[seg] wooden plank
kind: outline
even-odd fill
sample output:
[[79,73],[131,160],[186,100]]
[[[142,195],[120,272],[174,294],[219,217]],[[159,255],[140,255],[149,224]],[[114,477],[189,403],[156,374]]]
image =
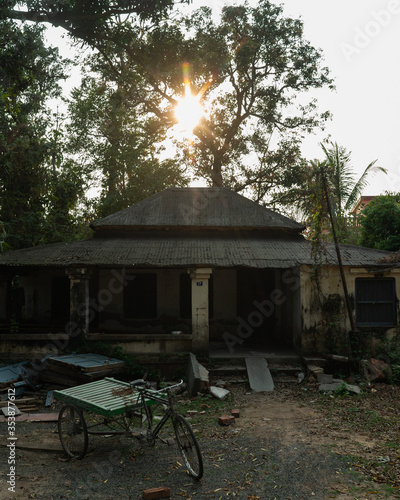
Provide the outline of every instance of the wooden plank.
[[270,371],[268,367],[268,364],[265,358],[257,357],[249,357],[245,359],[248,375],[250,387],[254,392],[269,392],[274,390],[274,385]]

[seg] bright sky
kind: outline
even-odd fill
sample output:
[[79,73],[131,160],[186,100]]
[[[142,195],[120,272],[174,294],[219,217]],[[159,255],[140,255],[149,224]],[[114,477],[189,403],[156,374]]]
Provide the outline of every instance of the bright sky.
[[[377,164],[387,169],[389,174],[378,173],[372,178],[363,195],[377,195],[387,190],[400,192],[400,143],[398,139],[400,120],[400,0],[274,0],[278,4],[283,4],[285,15],[303,19],[305,36],[313,46],[322,50],[326,65],[335,81],[336,91],[316,93],[322,111],[330,110],[334,116],[325,131],[309,137],[305,142],[303,152],[308,159],[323,158],[319,143],[330,134],[332,140],[352,152],[354,171],[360,175],[369,163],[377,159]],[[239,3],[234,1],[192,0],[191,9],[208,4],[216,13],[225,5]],[[63,49],[60,43],[66,46],[62,53],[67,56],[71,55],[66,42],[56,36],[51,36],[49,41]],[[249,4],[255,4],[256,0],[250,0]]]

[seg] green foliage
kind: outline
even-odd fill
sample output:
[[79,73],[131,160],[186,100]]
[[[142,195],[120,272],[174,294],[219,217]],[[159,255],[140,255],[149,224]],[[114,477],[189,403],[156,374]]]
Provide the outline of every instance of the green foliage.
[[116,212],[172,185],[177,186],[186,185],[187,181],[178,165],[169,159],[159,160],[161,149],[154,144],[163,139],[163,132],[156,129],[151,131],[153,125],[151,119],[145,119],[146,112],[138,103],[137,98],[124,90],[104,83],[109,77],[106,69],[101,66],[97,57],[92,57],[87,63],[89,69],[98,70],[98,75],[95,79],[92,75],[84,77],[81,87],[73,91],[69,104],[70,122],[68,126],[69,138],[68,148],[71,154],[79,153],[82,160],[82,167],[94,179],[100,176],[100,196],[91,202],[95,204],[96,215],[101,217]]
[[344,382],[342,382],[342,383],[338,388],[333,391],[333,395],[337,397],[349,396],[351,393],[347,388],[347,384]]
[[[331,85],[328,70],[320,67],[321,54],[304,40],[302,21],[282,17],[282,7],[263,0],[254,8],[247,4],[222,8],[221,22],[217,25],[212,21],[210,9],[201,9],[186,21],[186,25],[194,34],[187,48],[187,59],[191,66],[193,80],[196,84],[196,90],[202,93],[207,116],[194,131],[192,159],[197,167],[197,175],[206,178],[215,185],[225,185],[237,191],[247,188],[260,200],[267,194],[263,187],[268,188],[274,173],[296,164],[299,160],[299,145],[301,134],[321,125],[328,116],[317,114],[314,100],[304,106],[296,105],[298,95],[313,89]],[[247,159],[255,155],[259,160],[257,165],[252,159],[250,168]],[[286,111],[290,104],[291,112]]]
[[332,241],[332,231],[328,213],[327,201],[322,187],[322,175],[324,176],[338,241],[342,243],[353,244],[358,244],[360,235],[356,220],[349,215],[349,211],[355,203],[368,182],[370,176],[380,172],[386,174],[386,170],[375,165],[376,161],[371,162],[365,169],[360,178],[356,179],[354,169],[351,164],[351,153],[336,143],[330,142],[326,144],[321,144],[325,157],[324,161],[303,163],[299,169],[297,180],[291,186],[278,192],[274,196],[274,202],[290,208],[294,205],[298,207],[297,215],[301,217],[309,227],[310,237],[315,239],[314,234],[319,236],[322,241]]
[[[128,380],[132,380],[142,378],[146,369],[135,361],[133,356],[128,354],[119,346],[102,342],[97,342],[92,346],[84,348],[87,352],[93,352],[105,356],[123,361],[125,365],[124,374]],[[151,378],[150,374],[151,375],[155,375],[153,373],[149,374],[149,378]]]
[[57,49],[46,47],[43,40],[43,28],[36,25],[19,25],[0,19],[0,102],[0,189],[2,194],[0,202],[0,221],[2,221],[3,241],[8,248],[18,248],[71,238],[75,233],[72,212],[82,191],[81,175],[74,169],[74,164],[63,162],[62,135],[57,124],[58,117],[51,114],[47,106],[49,99],[60,97],[60,80],[64,78],[67,61],[61,61]]
[[[132,167],[149,164],[150,172],[160,170],[155,158],[159,156],[154,146],[164,140],[166,132],[175,125],[174,108],[184,91],[182,66],[189,65],[192,90],[201,96],[205,109],[205,117],[195,129],[193,143],[175,141],[175,172],[171,172],[171,165],[162,165],[159,188],[166,182],[181,183],[183,171],[217,185],[224,185],[238,191],[245,189],[260,202],[268,195],[271,187],[288,180],[285,171],[299,162],[301,136],[322,125],[330,113],[319,113],[312,98],[301,105],[297,97],[313,89],[332,86],[327,68],[321,67],[322,55],[304,39],[302,21],[283,17],[283,8],[265,0],[252,7],[248,4],[223,7],[220,21],[215,22],[210,9],[202,7],[187,18],[176,11],[172,20],[165,17],[174,3],[170,0],[144,2],[139,0],[91,2],[68,1],[50,9],[44,0],[24,0],[21,10],[8,12],[9,16],[53,23],[66,29],[73,37],[93,49],[91,70],[97,81],[90,96],[81,94],[81,109],[74,109],[75,137],[83,138],[79,151],[83,151],[85,139],[92,151],[98,146],[98,155],[91,155],[88,162],[95,166],[97,158],[102,160],[98,168],[105,173],[103,190],[100,202],[104,213],[124,205],[136,197],[134,190],[139,185]],[[96,119],[93,125],[84,118],[83,108]],[[102,100],[102,86],[110,88]],[[93,131],[100,132],[97,141],[93,140]],[[254,166],[254,157],[258,157],[259,164]],[[123,183],[123,197],[118,195]],[[127,132],[130,125],[137,130]],[[92,167],[90,171],[94,177],[96,173]]]
[[369,203],[363,210],[363,216],[360,220],[361,228],[361,245],[382,250],[397,251],[400,249],[400,194],[387,193],[384,195],[378,196]]

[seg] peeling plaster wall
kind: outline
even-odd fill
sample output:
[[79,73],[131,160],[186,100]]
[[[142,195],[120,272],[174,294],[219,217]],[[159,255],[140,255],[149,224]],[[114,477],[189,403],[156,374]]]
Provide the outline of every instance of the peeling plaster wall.
[[[346,355],[347,343],[346,336],[351,330],[351,326],[347,311],[339,267],[335,266],[324,266],[321,271],[320,288],[318,292],[312,279],[313,274],[310,266],[302,266],[300,275],[301,287],[301,319],[302,323],[301,346],[304,352],[312,353],[321,352],[328,352]],[[352,308],[354,320],[355,320],[355,307],[354,302],[356,278],[373,278],[374,274],[363,268],[345,267],[344,270],[346,282]],[[392,277],[396,279],[397,315],[397,324],[399,324],[400,313],[399,309],[400,285],[400,274],[396,272],[378,273],[380,278]],[[386,329],[383,333],[381,328],[379,338],[386,341],[391,339],[397,332],[397,327]],[[370,337],[374,343],[372,327],[365,330],[365,337]]]

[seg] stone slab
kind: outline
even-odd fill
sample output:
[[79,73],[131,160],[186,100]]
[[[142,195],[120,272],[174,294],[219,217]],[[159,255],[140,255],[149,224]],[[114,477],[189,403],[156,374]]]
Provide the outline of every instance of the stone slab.
[[212,396],[213,396],[218,399],[223,400],[228,396],[229,392],[228,390],[218,387],[212,386],[209,389]]
[[265,358],[257,357],[247,357],[245,359],[249,382],[250,387],[252,391],[257,392],[269,392],[274,390],[274,383],[269,369],[268,364]]

